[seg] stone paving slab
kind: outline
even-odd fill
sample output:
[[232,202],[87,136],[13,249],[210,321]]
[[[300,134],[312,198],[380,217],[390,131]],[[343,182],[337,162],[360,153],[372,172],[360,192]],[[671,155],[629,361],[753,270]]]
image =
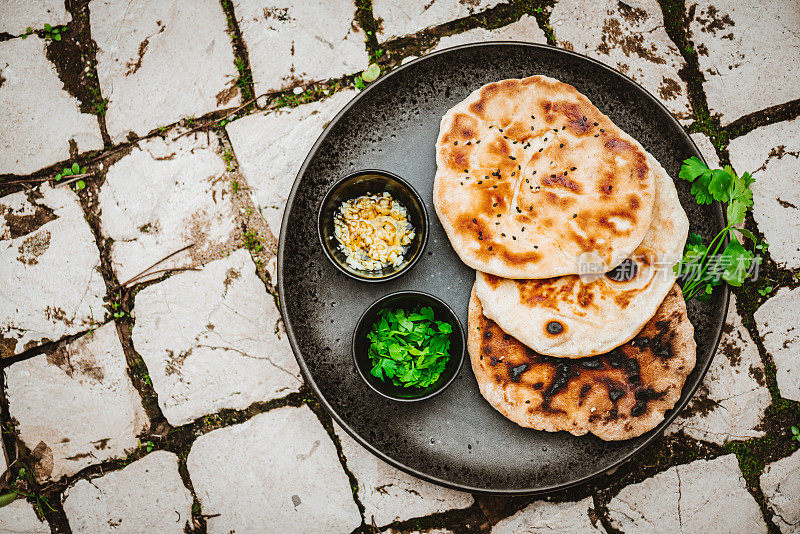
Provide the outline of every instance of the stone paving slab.
[[702,133],[694,133],[689,135],[699,149],[707,164],[712,169],[719,168],[721,167],[719,158],[711,140],[708,136]]
[[135,323],[132,334],[133,345],[145,361],[163,414],[172,425],[181,425],[225,408],[244,409],[253,403],[277,398],[298,390],[301,384],[298,368],[287,339],[274,300],[256,274],[254,264],[247,251],[239,250],[227,258],[211,262],[200,271],[180,273],[140,291],[135,298]]
[[165,2],[161,0],[140,0],[133,2],[114,0],[93,0],[90,6],[92,36],[97,45],[97,70],[103,95],[111,99],[105,116],[109,134],[116,143],[125,140],[130,131],[140,135],[188,116],[200,116],[217,109],[237,106],[240,102],[232,44],[228,35],[225,15],[218,0],[194,0],[190,2]]
[[274,236],[279,236],[284,208],[294,180],[307,154],[327,124],[357,93],[353,90],[343,90],[321,101],[263,114],[253,114],[230,123],[226,128],[238,160],[241,172],[252,190],[255,203],[262,212]]
[[754,200],[753,217],[770,245],[770,254],[776,262],[790,268],[800,268],[800,188],[797,183],[800,172],[800,117],[795,119],[758,128],[743,136],[734,139],[729,143],[730,161],[738,173],[751,172],[756,181],[751,186]]
[[366,68],[369,60],[365,45],[365,34],[355,21],[356,5],[350,0],[273,0],[267,3],[256,0],[233,0],[237,21],[247,47],[256,95],[330,78],[336,78],[358,72]]
[[123,457],[138,445],[137,437],[148,425],[139,394],[133,387],[127,374],[125,357],[114,324],[108,323],[95,331],[50,352],[15,363],[4,370],[6,390],[10,416],[18,422],[18,433],[25,446],[32,450],[42,441],[47,445],[46,453],[34,467],[36,478],[41,482],[58,480],[62,475],[70,476],[84,468],[110,459]]
[[0,509],[0,531],[4,534],[50,534],[51,530],[49,525],[37,517],[31,504],[22,499],[18,499]]
[[174,141],[156,137],[143,141],[128,154],[110,167],[98,196],[100,210],[101,232],[106,239],[111,239],[111,263],[119,281],[124,282],[159,260],[193,242],[194,247],[159,264],[157,268],[195,267],[228,254],[241,245],[241,234],[219,142],[215,136],[189,134]]
[[187,460],[188,470],[203,512],[207,517],[209,534],[236,532],[261,532],[267,524],[270,530],[283,533],[334,532],[350,532],[361,524],[361,518],[353,497],[348,478],[342,469],[333,443],[315,415],[307,406],[278,408],[256,416],[245,423],[213,431],[198,438],[193,445]]
[[486,10],[502,2],[501,0],[372,0],[373,15],[378,22],[378,40],[382,42],[419,32],[421,30]]
[[800,402],[800,358],[798,354],[800,350],[800,329],[797,319],[800,314],[800,288],[791,289],[782,288],[755,312],[754,317],[758,331],[766,350],[772,357],[776,367],[776,380],[781,396],[785,398]]
[[518,534],[522,533],[537,534],[557,533],[584,534],[595,534],[599,532],[605,532],[598,520],[591,517],[594,512],[594,504],[591,496],[577,502],[554,503],[543,501],[537,501],[524,508],[515,514],[498,522],[491,530],[491,534]]
[[773,521],[783,534],[795,534],[800,533],[800,451],[796,451],[791,456],[784,458],[766,466],[764,472],[760,477],[760,484],[769,509],[774,513]]
[[74,142],[79,152],[100,149],[104,146],[96,116],[80,113],[78,101],[65,91],[56,71],[45,55],[45,41],[34,35],[24,39],[18,38],[0,42],[0,120],[4,126],[0,130],[0,175],[8,173],[27,174],[70,158],[70,141]]
[[800,98],[800,86],[796,83],[800,72],[800,13],[794,0],[780,0],[769,2],[744,2],[737,0],[697,0],[686,3],[688,13],[693,15],[689,25],[690,37],[697,51],[700,69],[705,79],[703,86],[711,113],[719,114],[723,127],[745,114]]
[[[585,2],[581,0],[558,0],[550,17],[550,24],[554,29],[559,46],[590,56],[622,72],[640,84],[662,101],[673,114],[685,124],[692,120],[692,111],[688,100],[686,84],[677,73],[685,64],[680,52],[665,31],[661,9],[656,0],[636,0],[623,3],[612,0]],[[602,109],[602,101],[594,103]]]
[[373,520],[380,527],[396,521],[405,521],[409,519],[471,506],[474,502],[472,495],[434,485],[411,476],[389,465],[365,449],[334,422],[335,432],[339,438],[348,469],[358,481],[358,498],[365,509],[364,515],[368,524]]
[[765,382],[763,365],[756,346],[736,310],[736,299],[732,294],[727,319],[718,351],[701,385],[687,407],[667,430],[667,435],[683,430],[685,434],[696,439],[713,442],[721,445],[731,440],[744,440],[762,436],[766,433],[761,427],[762,418],[772,399]]
[[94,321],[102,321],[106,314],[103,300],[106,290],[99,268],[100,264],[99,252],[76,196],[67,186],[54,188],[44,185],[30,192],[21,192],[0,198],[0,278],[2,285],[0,292],[0,356],[5,357],[19,353],[48,341],[55,341],[67,335],[75,334],[90,328]]
[[686,533],[705,532],[755,534],[767,531],[760,509],[752,496],[747,490],[735,455],[730,454],[711,460],[700,460],[672,467],[642,482],[625,487],[608,503],[608,514],[612,526],[625,532],[647,533],[678,532]]
[[514,41],[531,42],[543,44],[547,43],[546,37],[533,16],[523,15],[519,20],[506,26],[491,30],[483,28],[476,28],[460,33],[441,38],[431,52],[441,50],[449,47],[476,42],[503,41]]
[[118,534],[161,533],[181,534],[191,526],[192,495],[184,485],[178,471],[178,459],[175,454],[164,451],[155,451],[119,470],[91,480],[81,480],[65,491],[63,507],[73,533],[86,533],[113,532]]
[[13,35],[23,35],[28,27],[35,30],[42,29],[45,23],[55,26],[66,25],[71,21],[71,16],[66,10],[64,1],[59,0],[4,0],[0,8],[0,33],[7,33]]

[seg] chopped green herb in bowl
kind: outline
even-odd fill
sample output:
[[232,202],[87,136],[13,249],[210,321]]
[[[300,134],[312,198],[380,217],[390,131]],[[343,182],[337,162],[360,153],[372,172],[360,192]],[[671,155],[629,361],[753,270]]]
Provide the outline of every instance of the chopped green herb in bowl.
[[420,291],[402,290],[383,296],[371,304],[363,313],[357,323],[353,333],[352,352],[355,369],[367,386],[382,397],[398,402],[415,402],[429,399],[441,393],[455,381],[463,364],[466,353],[466,334],[460,320],[451,307],[438,297]]
[[391,381],[395,386],[425,388],[437,381],[444,370],[449,357],[450,338],[453,328],[449,323],[435,320],[433,308],[425,306],[409,312],[403,309],[382,308],[378,313],[378,318],[367,336],[370,342],[368,354],[373,366],[371,370],[372,375],[384,381]]

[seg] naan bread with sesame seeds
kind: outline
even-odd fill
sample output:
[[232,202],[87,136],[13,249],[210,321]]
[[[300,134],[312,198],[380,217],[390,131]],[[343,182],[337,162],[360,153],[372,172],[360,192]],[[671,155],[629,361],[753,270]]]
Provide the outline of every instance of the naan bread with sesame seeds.
[[696,355],[693,327],[687,317],[685,304],[680,288],[674,284],[657,311],[633,340],[603,355],[580,359],[566,360],[540,355],[503,331],[498,325],[483,314],[481,303],[473,290],[469,306],[468,351],[481,394],[495,409],[520,426],[552,432],[564,430],[575,435],[591,433],[604,440],[621,440],[636,437],[656,427],[664,418],[665,412],[673,407],[680,397],[686,378],[694,368]]
[[673,266],[681,259],[689,227],[689,221],[680,203],[674,183],[656,160],[648,155],[649,162],[656,175],[655,200],[650,228],[632,255],[611,272],[592,277],[573,275],[538,280],[512,280],[478,272],[475,287],[485,316],[497,323],[504,331],[539,353],[555,357],[574,358],[602,354],[632,339],[654,314],[676,281]]
[[433,195],[435,209],[457,254],[468,266],[498,277],[527,279],[577,274],[579,259],[588,256],[603,262],[609,271],[633,253],[649,228],[654,200],[655,172],[642,146],[618,127],[572,86],[542,75],[519,79],[510,79],[485,85],[448,111],[442,120],[437,145],[437,167]]

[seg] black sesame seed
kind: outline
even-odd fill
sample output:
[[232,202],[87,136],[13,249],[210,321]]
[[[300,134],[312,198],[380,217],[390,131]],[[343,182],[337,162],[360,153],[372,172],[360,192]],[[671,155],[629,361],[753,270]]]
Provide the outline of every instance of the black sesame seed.
[[518,213],[522,213],[521,209],[518,207],[516,207],[516,209]]
[[576,167],[571,167],[570,170],[575,171],[576,169]]
[[525,231],[525,227],[523,227],[525,226],[521,227],[521,231],[524,232]]
[[534,119],[535,121],[535,116],[533,115],[531,115],[531,119]]
[[598,122],[594,122],[593,124],[594,126],[598,126],[599,124]]
[[474,223],[478,223],[477,222],[476,218],[473,218],[472,222]]
[[484,182],[481,180],[480,180],[476,183],[481,184]]
[[529,179],[526,178],[525,180],[527,184],[528,183],[530,182]]
[[489,246],[488,249],[489,250],[491,251],[493,247],[491,246]]
[[562,142],[560,145],[560,148],[563,148],[564,146],[564,145]]
[[576,218],[577,216],[577,214],[573,214],[573,218]]
[[538,249],[538,246],[534,245],[533,249],[534,247],[534,249]]
[[469,172],[468,169],[465,169],[464,172],[467,173]]
[[604,129],[600,128],[602,129],[599,129],[600,132],[604,132]]
[[459,143],[456,141],[455,140],[454,145],[457,145]]
[[566,129],[565,128],[565,126],[562,126],[562,130]]
[[544,151],[543,150],[543,148],[541,148],[537,151],[540,152]]
[[551,174],[551,178],[556,178],[556,175],[555,174]]
[[598,135],[600,134],[595,134],[594,136],[595,138],[600,136]]
[[498,214],[497,216],[498,218],[501,217],[501,214]]
[[501,233],[502,238],[503,237],[506,237],[506,234],[505,233]]
[[496,201],[494,204],[493,202],[493,207],[496,207],[498,203]]
[[516,240],[516,236],[512,236],[512,240]]
[[587,121],[587,117],[585,116],[583,116],[582,119],[584,122]]
[[516,157],[512,156],[510,156],[508,157],[512,160],[516,160]]
[[532,175],[535,175],[537,171],[535,169],[532,173]]

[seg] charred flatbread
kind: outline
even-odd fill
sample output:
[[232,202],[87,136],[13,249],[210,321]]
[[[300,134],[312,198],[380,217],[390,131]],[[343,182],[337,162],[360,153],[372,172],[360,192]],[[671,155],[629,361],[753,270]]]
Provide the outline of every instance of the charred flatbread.
[[505,278],[545,278],[578,273],[578,260],[589,254],[613,268],[633,253],[649,228],[654,200],[655,170],[640,144],[624,132],[572,86],[542,75],[519,79],[510,79],[485,85],[448,111],[442,120],[437,145],[437,171],[434,183],[434,207],[454,248],[464,263],[478,270]]
[[563,359],[540,355],[501,330],[497,324],[483,315],[481,303],[473,290],[469,307],[468,348],[473,369],[481,393],[492,406],[509,419],[524,427],[553,432],[563,430],[576,435],[591,433],[604,440],[621,440],[636,437],[656,427],[680,397],[685,380],[695,365],[696,346],[680,288],[674,285],[653,317],[633,340],[603,355],[579,359]]
[[688,232],[689,221],[680,203],[673,181],[651,156],[651,168],[656,169],[656,196],[650,228],[633,254],[613,271],[594,278],[574,275],[537,280],[512,280],[478,272],[475,287],[485,315],[494,321],[506,332],[539,353],[556,357],[573,358],[602,354],[632,339],[652,317],[676,281],[673,265],[681,258]]

